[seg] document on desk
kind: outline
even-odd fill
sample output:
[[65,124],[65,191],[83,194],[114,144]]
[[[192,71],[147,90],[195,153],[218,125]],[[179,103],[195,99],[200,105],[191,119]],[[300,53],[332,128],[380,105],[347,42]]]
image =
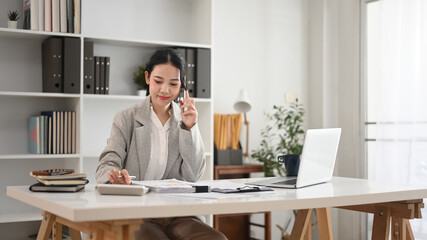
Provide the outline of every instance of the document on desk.
[[142,185],[148,187],[152,192],[157,193],[193,193],[208,192],[209,190],[209,186],[201,184],[183,181],[182,181],[175,179],[165,179],[163,180],[156,180],[136,181],[132,181],[133,186],[134,185]]
[[[252,197],[255,195],[266,194],[273,193],[273,189],[269,188],[264,189],[260,190],[257,186],[250,186],[243,184],[230,181],[217,181],[213,182],[209,182],[212,191],[207,193],[189,193],[171,194],[167,194],[170,195],[182,197],[200,198],[209,199],[224,199],[239,198]],[[204,184],[204,182],[200,182],[200,184]],[[258,190],[254,189],[257,188]],[[250,189],[252,190],[245,190]]]

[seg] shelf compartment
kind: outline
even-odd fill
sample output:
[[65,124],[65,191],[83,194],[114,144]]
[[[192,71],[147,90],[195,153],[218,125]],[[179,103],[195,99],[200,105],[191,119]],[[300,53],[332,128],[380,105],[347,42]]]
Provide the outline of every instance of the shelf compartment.
[[41,41],[49,37],[77,37],[77,38],[82,36],[79,34],[66,33],[52,32],[39,31],[20,29],[14,29],[4,28],[0,27],[0,38],[22,39],[37,40]]

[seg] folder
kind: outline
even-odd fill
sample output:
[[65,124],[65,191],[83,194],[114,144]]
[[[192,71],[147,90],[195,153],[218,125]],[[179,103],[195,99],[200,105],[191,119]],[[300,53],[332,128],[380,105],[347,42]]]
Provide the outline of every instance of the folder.
[[99,61],[100,63],[100,70],[99,68],[100,73],[99,88],[99,94],[105,94],[105,88],[104,90],[105,84],[105,57],[100,57]]
[[196,78],[197,82],[196,87],[196,94],[197,98],[210,98],[211,72],[211,57],[210,50],[208,49],[203,49],[199,48],[198,50],[197,48],[196,67],[197,65],[196,72]]
[[93,42],[89,41],[85,41],[84,44],[84,90],[83,90],[85,94],[94,94],[94,65],[93,46]]
[[50,92],[63,93],[63,83],[62,76],[63,72],[62,67],[63,60],[62,39],[60,38],[53,38],[53,37],[45,40],[42,44],[42,62],[43,92]]
[[63,59],[63,65],[64,93],[80,93],[80,38],[64,38],[63,41],[64,48]]
[[187,89],[190,97],[197,97],[196,94],[196,84],[197,86],[196,79],[196,50],[194,49],[187,48],[186,50],[187,64]]
[[105,57],[105,77],[104,90],[104,94],[109,94],[109,90],[110,68],[110,57]]
[[95,78],[94,85],[94,92],[95,94],[99,94],[100,92],[100,57],[96,56],[94,58],[94,66],[95,64],[94,73]]

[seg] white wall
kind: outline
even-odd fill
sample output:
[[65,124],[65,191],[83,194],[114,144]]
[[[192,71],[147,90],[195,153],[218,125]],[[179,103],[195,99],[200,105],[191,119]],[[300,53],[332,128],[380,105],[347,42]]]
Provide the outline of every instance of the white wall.
[[[214,31],[213,36],[214,60],[214,112],[223,114],[234,113],[233,105],[241,88],[245,88],[252,102],[252,110],[247,114],[250,122],[250,134],[249,149],[253,150],[261,143],[260,131],[265,126],[263,111],[271,111],[274,104],[285,104],[285,92],[297,93],[300,97],[300,102],[306,106],[308,98],[308,0],[231,0],[215,0],[214,5],[214,14],[213,19]],[[283,212],[272,212],[272,239],[280,239],[280,232],[275,224],[283,226],[287,220]],[[245,128],[242,128],[241,142],[245,147]],[[257,232],[255,237],[262,238],[262,233]]]
[[[288,1],[272,0],[235,0],[231,1],[223,0],[214,1],[214,33],[213,37],[214,59],[214,113],[236,113],[232,106],[241,88],[245,88],[252,102],[252,110],[247,114],[250,122],[250,133],[249,150],[255,149],[261,141],[260,130],[264,125],[264,111],[271,111],[274,104],[285,104],[285,92],[298,93],[303,104],[307,103],[308,42],[307,35],[308,14],[307,9],[307,1],[295,0]],[[241,140],[244,147],[246,136],[242,133]]]

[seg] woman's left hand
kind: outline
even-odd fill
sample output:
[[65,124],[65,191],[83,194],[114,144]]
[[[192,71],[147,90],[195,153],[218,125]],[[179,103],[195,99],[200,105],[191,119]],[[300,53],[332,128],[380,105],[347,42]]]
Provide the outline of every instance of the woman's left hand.
[[195,107],[195,102],[194,98],[190,98],[189,95],[188,90],[185,91],[185,96],[184,100],[180,101],[180,102],[182,121],[188,130],[189,130],[195,125],[197,121],[198,115],[197,109]]

